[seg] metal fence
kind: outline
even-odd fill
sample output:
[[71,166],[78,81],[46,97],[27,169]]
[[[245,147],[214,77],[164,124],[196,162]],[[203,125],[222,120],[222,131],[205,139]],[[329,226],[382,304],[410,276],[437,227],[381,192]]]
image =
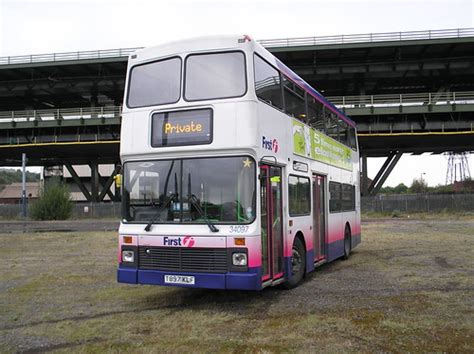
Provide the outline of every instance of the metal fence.
[[384,213],[397,212],[439,212],[446,211],[455,212],[474,211],[474,194],[408,194],[404,195],[380,195],[372,197],[361,197],[361,206],[362,212],[380,212]]
[[121,217],[121,203],[111,203],[76,203],[74,206],[72,218],[77,219],[100,218],[100,219],[107,218],[115,219],[119,220]]
[[[89,219],[93,218],[102,219],[114,219],[119,220],[121,217],[121,203],[111,203],[75,203],[73,209],[71,219]],[[0,204],[0,220],[10,220],[21,219],[21,204]]]
[[[375,42],[398,41],[437,39],[451,38],[474,37],[474,28],[461,28],[457,29],[447,29],[397,32],[332,35],[310,37],[288,38],[278,39],[258,40],[259,43],[268,48],[277,47],[290,47],[299,46],[322,45]],[[125,48],[101,50],[81,51],[56,53],[10,56],[0,57],[0,65],[23,64],[47,62],[53,62],[73,60],[83,60],[126,57],[143,47],[135,47],[133,48]]]
[[[361,208],[363,213],[370,212],[390,213],[395,212],[445,212],[474,212],[474,194],[404,194],[402,195],[381,195],[361,198]],[[111,219],[120,220],[121,216],[121,203],[75,203],[71,219]],[[13,220],[21,218],[21,204],[0,204],[0,219],[5,220]]]
[[21,217],[21,204],[0,204],[0,220],[9,220],[20,219]]

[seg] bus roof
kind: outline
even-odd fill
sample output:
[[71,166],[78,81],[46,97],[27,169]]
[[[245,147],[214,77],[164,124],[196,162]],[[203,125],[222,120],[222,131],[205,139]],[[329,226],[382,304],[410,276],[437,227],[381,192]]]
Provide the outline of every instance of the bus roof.
[[351,126],[355,128],[356,126],[355,122],[348,117],[316,90],[260,44],[246,35],[216,35],[214,36],[206,36],[180,40],[169,42],[159,45],[138,50],[129,57],[134,61],[129,65],[133,65],[150,60],[167,57],[173,55],[178,55],[183,53],[198,52],[203,52],[215,50],[226,50],[239,49],[243,50],[252,48],[273,58],[279,70],[295,82],[299,86],[343,120]]
[[217,50],[232,50],[239,49],[244,50],[248,45],[249,41],[241,41],[246,37],[242,35],[240,36],[235,35],[219,36],[208,36],[198,37],[173,41],[150,47],[140,49],[131,55],[131,58],[135,59],[133,56],[136,55],[136,60],[138,62],[146,61],[164,57],[186,53],[190,53],[203,52]]

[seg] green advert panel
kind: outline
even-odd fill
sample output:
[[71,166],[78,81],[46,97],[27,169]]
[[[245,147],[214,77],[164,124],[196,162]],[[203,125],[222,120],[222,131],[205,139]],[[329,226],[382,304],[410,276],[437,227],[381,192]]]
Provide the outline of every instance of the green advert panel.
[[330,138],[324,134],[305,125],[299,121],[293,120],[293,137],[294,153],[302,156],[309,157],[315,160],[348,170],[352,170],[352,162],[351,158],[352,154],[352,150],[348,147]]

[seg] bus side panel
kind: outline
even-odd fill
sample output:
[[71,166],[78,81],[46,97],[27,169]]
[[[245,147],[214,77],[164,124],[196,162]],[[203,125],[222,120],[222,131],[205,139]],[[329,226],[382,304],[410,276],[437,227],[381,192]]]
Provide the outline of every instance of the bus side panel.
[[349,225],[350,230],[351,234],[351,246],[352,244],[352,240],[354,237],[354,231],[356,216],[354,211],[349,211],[351,212],[343,212],[342,215],[343,219],[342,221],[344,226],[344,230],[343,230],[345,233],[345,225]]
[[330,213],[328,217],[328,251],[327,255],[328,261],[331,261],[341,257],[344,251],[344,226],[343,222],[342,213]]
[[359,160],[358,154],[354,154],[357,160],[356,162],[357,170],[356,168],[357,174],[355,179],[357,181],[356,185],[355,200],[356,198],[355,213],[355,219],[353,229],[353,235],[351,244],[351,248],[356,247],[361,241],[361,214],[360,183],[360,174],[358,173],[359,169],[359,163],[358,158]]
[[352,232],[351,247],[351,249],[355,248],[360,242],[361,244],[361,228],[360,221],[356,221],[354,224],[354,228]]

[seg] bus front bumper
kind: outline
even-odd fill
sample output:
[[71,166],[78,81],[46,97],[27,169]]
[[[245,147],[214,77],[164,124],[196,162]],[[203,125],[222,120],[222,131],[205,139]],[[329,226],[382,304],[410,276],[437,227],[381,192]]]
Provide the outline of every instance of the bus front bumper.
[[[143,284],[167,286],[173,286],[193,288],[225,289],[246,290],[262,290],[261,273],[261,267],[249,268],[248,272],[230,272],[221,274],[213,273],[197,273],[179,272],[152,270],[146,270],[119,266],[117,273],[117,279],[119,283],[138,284]],[[194,284],[169,284],[164,281],[165,275],[169,275],[194,276]]]

